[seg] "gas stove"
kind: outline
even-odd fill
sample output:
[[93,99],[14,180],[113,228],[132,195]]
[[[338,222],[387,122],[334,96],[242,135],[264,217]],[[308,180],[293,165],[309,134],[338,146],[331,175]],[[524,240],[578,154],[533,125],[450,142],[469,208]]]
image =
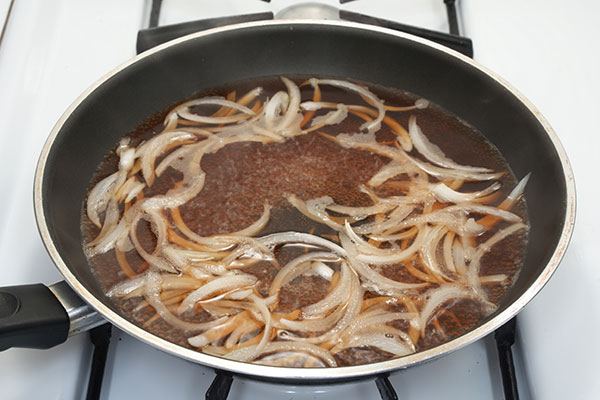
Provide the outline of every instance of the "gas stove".
[[[513,349],[520,398],[561,399],[573,394],[575,398],[591,399],[600,397],[600,385],[595,361],[600,355],[600,348],[595,344],[600,304],[600,278],[592,251],[599,231],[595,224],[600,214],[594,203],[593,150],[600,144],[593,119],[600,80],[597,73],[600,62],[599,52],[586,40],[600,35],[600,29],[593,19],[600,6],[551,1],[501,2],[458,1],[458,24],[462,34],[472,39],[475,59],[496,72],[520,90],[544,113],[564,144],[574,168],[578,186],[578,220],[572,242],[559,269],[547,286],[518,316],[517,341]],[[39,152],[54,123],[73,100],[103,74],[135,55],[137,33],[154,22],[161,26],[208,18],[272,12],[275,16],[302,1],[282,0],[263,1],[255,0],[201,1],[163,0],[159,17],[151,22],[152,1],[70,1],[0,0],[0,24],[5,27],[0,44],[0,182],[6,193],[0,197],[0,255],[5,265],[0,280],[0,286],[41,282],[48,284],[61,280],[39,238],[33,214],[32,193],[34,170]],[[203,397],[215,377],[214,370],[165,354],[113,328],[104,377],[101,398],[166,398],[189,399]],[[0,392],[5,399],[38,398],[82,398],[86,393],[93,348],[87,334],[81,334],[54,348],[46,351],[13,349],[0,353]],[[504,398],[495,340],[492,335],[433,362],[393,373],[389,379],[400,399],[451,398],[495,399]],[[451,29],[443,0],[379,0],[344,2],[330,0],[318,2],[331,7],[445,33]],[[380,398],[373,380],[337,385],[307,386],[276,385],[235,378],[228,398],[347,399]]]

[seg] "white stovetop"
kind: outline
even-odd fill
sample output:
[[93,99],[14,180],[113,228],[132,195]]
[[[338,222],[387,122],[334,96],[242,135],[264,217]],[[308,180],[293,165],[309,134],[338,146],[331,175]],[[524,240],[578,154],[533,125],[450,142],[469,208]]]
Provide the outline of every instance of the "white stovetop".
[[[459,2],[463,22],[462,33],[474,40],[475,59],[503,76],[537,105],[559,135],[573,164],[578,194],[577,222],[573,240],[560,267],[545,289],[519,315],[519,340],[516,352],[521,398],[558,399],[569,397],[581,399],[600,399],[598,324],[600,301],[600,273],[596,266],[599,210],[595,203],[600,191],[595,183],[597,151],[600,142],[596,119],[600,89],[600,49],[596,40],[600,38],[599,3],[552,0],[518,1],[464,0]],[[46,136],[63,111],[94,80],[135,54],[136,31],[147,24],[149,0],[57,1],[15,0],[0,51],[0,183],[0,257],[3,263],[0,286],[38,282],[49,283],[61,280],[38,236],[33,215],[32,192],[35,164]],[[155,350],[115,329],[105,379],[103,398],[202,398],[214,374],[209,370]],[[84,397],[91,349],[86,335],[80,335],[53,349],[45,351],[14,349],[0,353],[0,397],[4,399],[44,398],[67,399]],[[390,377],[401,399],[502,399],[502,395],[492,338],[488,337],[437,361],[396,373]],[[447,30],[443,0],[365,0],[348,4],[343,8],[434,29]],[[374,384],[353,384],[335,388],[292,388],[237,381],[229,398],[357,399],[378,397]],[[296,1],[274,0],[269,4],[255,0],[202,1],[164,0],[161,24],[219,15],[277,10]],[[0,28],[9,5],[10,0],[0,0]]]

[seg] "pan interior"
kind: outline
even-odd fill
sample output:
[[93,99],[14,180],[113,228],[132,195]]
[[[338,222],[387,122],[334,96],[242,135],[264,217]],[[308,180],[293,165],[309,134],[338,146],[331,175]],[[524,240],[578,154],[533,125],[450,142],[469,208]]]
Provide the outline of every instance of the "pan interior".
[[526,259],[518,281],[506,295],[497,314],[516,301],[543,273],[559,242],[565,222],[567,198],[565,175],[559,155],[545,128],[527,106],[504,86],[484,72],[461,59],[407,38],[374,31],[340,25],[300,24],[296,25],[266,24],[221,31],[215,34],[201,35],[144,56],[112,76],[84,98],[63,123],[43,159],[42,196],[45,221],[52,242],[59,254],[57,264],[63,264],[90,293],[115,311],[92,275],[81,245],[80,212],[90,179],[98,165],[120,137],[136,128],[147,118],[197,91],[235,81],[274,75],[317,75],[359,80],[406,90],[433,101],[475,127],[500,150],[517,176],[532,175],[526,194],[530,223],[530,236]]

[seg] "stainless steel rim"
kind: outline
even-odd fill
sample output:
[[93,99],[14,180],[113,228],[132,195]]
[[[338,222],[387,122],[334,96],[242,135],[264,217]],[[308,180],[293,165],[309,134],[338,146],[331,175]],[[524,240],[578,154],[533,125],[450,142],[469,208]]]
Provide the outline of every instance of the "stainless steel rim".
[[[421,38],[400,32],[378,27],[343,21],[291,20],[275,20],[244,23],[209,30],[189,35],[161,45],[137,56],[121,65],[98,80],[83,93],[63,114],[53,129],[42,150],[36,171],[34,189],[34,203],[36,219],[42,240],[55,264],[68,283],[80,296],[109,321],[121,329],[146,343],[182,358],[211,367],[246,375],[252,375],[266,379],[291,380],[337,380],[364,377],[409,367],[436,358],[463,347],[481,338],[502,325],[519,312],[544,286],[557,268],[567,248],[574,227],[576,200],[574,178],[570,164],[565,151],[556,134],[541,113],[518,91],[496,74],[466,56],[445,47]],[[308,25],[317,24],[350,28],[384,34],[414,41],[433,48],[459,60],[484,73],[493,79],[524,104],[544,128],[558,154],[563,169],[567,192],[565,223],[556,249],[543,271],[532,285],[511,305],[486,323],[460,337],[449,342],[428,350],[388,361],[364,365],[321,369],[308,369],[264,366],[233,361],[190,350],[162,339],[138,327],[117,314],[100,301],[85,288],[72,273],[57,250],[51,238],[43,208],[42,183],[45,168],[50,149],[65,122],[84,99],[111,77],[142,59],[169,47],[201,37],[232,31],[267,25]]]

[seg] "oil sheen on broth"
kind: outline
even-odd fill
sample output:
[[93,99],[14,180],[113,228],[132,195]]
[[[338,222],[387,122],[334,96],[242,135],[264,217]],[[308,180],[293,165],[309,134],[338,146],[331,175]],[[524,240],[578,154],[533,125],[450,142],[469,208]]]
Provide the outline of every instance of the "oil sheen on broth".
[[[391,198],[407,194],[406,174],[400,174],[375,187],[365,188],[370,179],[390,162],[390,158],[357,146],[342,145],[331,138],[343,133],[360,132],[360,126],[377,117],[356,109],[341,122],[307,133],[272,142],[238,141],[203,155],[200,166],[206,177],[202,189],[193,199],[178,207],[181,218],[192,231],[203,237],[229,233],[244,229],[263,215],[265,202],[271,206],[268,223],[255,237],[291,231],[311,234],[339,244],[339,230],[308,216],[290,202],[290,194],[304,203],[327,196],[336,204],[354,207],[373,207],[375,197]],[[364,291],[362,308],[368,312],[404,313],[410,317],[379,323],[394,329],[385,334],[388,339],[401,330],[407,335],[402,340],[413,339],[416,353],[456,338],[478,326],[491,312],[490,305],[470,296],[450,298],[437,308],[425,325],[418,326],[419,316],[410,314],[416,307],[421,313],[440,282],[453,286],[453,272],[440,273],[430,269],[421,250],[409,259],[398,263],[365,264],[385,278],[404,283],[424,283],[422,287],[408,291],[413,306],[372,286],[364,276],[356,272]],[[500,188],[488,195],[490,207],[498,206],[516,185],[517,180],[499,151],[472,127],[433,103],[424,108],[415,108],[405,111],[387,111],[386,115],[406,129],[412,115],[428,139],[441,148],[446,157],[461,165],[485,167],[504,174],[496,179]],[[325,273],[316,266],[282,286],[275,302],[267,303],[273,320],[268,342],[288,340],[277,333],[284,331],[301,338],[320,336],[323,331],[295,331],[277,324],[278,319],[303,321],[300,310],[325,298],[340,279],[341,262],[325,261]],[[497,304],[517,277],[526,249],[527,229],[521,229],[494,244],[481,258],[479,276],[488,278],[481,282],[481,288],[489,303]],[[130,298],[110,297],[123,316],[154,334],[184,347],[196,349],[187,339],[203,332],[191,333],[173,326],[158,316],[143,296]],[[251,263],[239,270],[257,278],[251,286],[255,297],[268,300],[271,283],[287,263],[306,253],[324,250],[313,244],[285,243],[271,249],[276,262],[268,259]],[[356,328],[351,339],[335,337],[320,347],[327,349],[339,347],[332,355],[337,366],[371,363],[399,356],[374,345],[368,345],[369,335],[377,335]],[[248,105],[263,104],[285,88],[280,77],[269,77],[234,84],[198,93],[190,98],[222,96],[236,101],[255,87],[263,87],[262,93]],[[116,285],[129,279],[114,249],[89,256],[90,265],[101,287],[107,292]],[[163,302],[174,314],[186,322],[204,322],[215,318],[210,302],[197,304],[192,311],[177,315],[177,306],[191,290],[181,289]],[[151,117],[129,136],[128,148],[134,148],[161,132],[168,109]],[[420,97],[403,91],[362,83],[387,105],[412,107]],[[375,107],[352,91],[326,84],[319,84],[322,101]],[[183,179],[183,173],[175,168],[168,168],[143,190],[143,199],[165,193]],[[157,227],[142,218],[135,229],[141,246],[151,255],[157,246]],[[429,186],[443,182],[461,192],[470,193],[484,190],[491,181],[440,180],[428,175]],[[118,169],[117,145],[98,167],[90,188]],[[459,240],[457,234],[446,241],[442,228],[432,255],[439,264],[444,264],[446,250]],[[381,251],[410,248],[418,235],[386,243],[371,239],[368,243]],[[147,274],[148,263],[134,250],[125,252],[125,260],[133,273]],[[242,301],[250,319],[258,321],[256,331],[245,338],[259,344],[261,316],[248,296]],[[378,143],[397,149],[397,135],[386,122],[375,134]],[[85,204],[82,213],[82,231],[85,244],[91,243],[101,230],[89,220]],[[490,229],[471,238],[477,244],[483,243],[513,223],[500,218]],[[291,77],[300,87],[302,101],[313,101],[314,89],[303,77]],[[354,228],[390,218],[383,210],[360,221],[348,219]],[[218,104],[189,108],[201,115],[228,115]],[[283,364],[295,366],[325,366],[318,361],[292,358],[287,352],[281,357],[290,359]],[[229,333],[216,340],[211,354],[223,355],[233,348],[224,349]],[[509,211],[527,222],[524,200],[518,200]],[[162,211],[171,230],[182,237],[186,236],[174,225],[170,212]],[[329,210],[327,215],[343,227],[344,212]],[[278,363],[272,352],[259,355],[257,362]],[[467,215],[474,222],[487,217],[483,211],[472,211]],[[174,146],[157,157],[156,166],[179,147]],[[417,205],[407,218],[422,214],[426,203]],[[331,108],[317,110],[312,118],[336,110]],[[414,149],[409,154],[417,160],[428,161]],[[178,126],[184,130],[192,125],[181,118]],[[142,171],[128,174],[143,183]],[[449,204],[438,200],[431,211]],[[119,204],[119,213],[123,213],[126,206]],[[240,312],[229,309],[228,317]],[[100,220],[105,218],[106,211],[101,211]],[[309,359],[320,358],[310,352]],[[335,313],[335,307],[323,315]],[[424,277],[414,276],[415,269]]]

